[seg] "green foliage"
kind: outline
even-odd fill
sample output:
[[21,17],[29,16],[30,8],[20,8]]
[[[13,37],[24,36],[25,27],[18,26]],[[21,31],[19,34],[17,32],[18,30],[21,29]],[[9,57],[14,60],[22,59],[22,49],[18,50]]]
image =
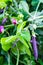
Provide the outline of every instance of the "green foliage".
[[23,28],[26,24],[26,21],[25,21],[21,23],[17,26],[17,33],[20,33]]
[[21,32],[21,36],[28,42],[30,42],[31,39],[29,30],[24,30]]
[[11,37],[1,38],[1,42],[3,50],[7,51],[11,48],[12,44],[12,41],[13,43],[16,39],[16,36],[9,36]]
[[26,16],[28,15],[29,11],[29,7],[27,3],[26,1],[25,3],[25,0],[24,1],[20,1],[19,5],[19,9],[22,14],[23,14],[25,19],[28,18]]
[[0,64],[3,65],[4,59],[4,57],[2,56],[0,56]]
[[12,2],[12,0],[0,0],[0,8],[2,9],[6,7],[8,5],[6,4],[8,1]]
[[11,49],[13,53],[13,54],[17,55],[18,53],[17,47],[19,49],[20,55],[23,54],[28,54],[31,58],[31,53],[29,48],[24,44],[21,43],[23,42],[18,41],[16,44],[18,45],[16,46],[15,47]]
[[42,3],[43,3],[43,0],[38,0]]
[[41,59],[39,59],[39,61],[40,65],[43,65],[43,63]]
[[4,2],[0,2],[0,8],[2,8],[6,7],[6,3]]
[[24,1],[20,1],[19,8],[19,9],[28,13],[29,9],[28,4]]
[[[0,33],[0,65],[11,65],[9,64],[14,65],[43,65],[43,61],[42,63],[43,57],[43,0],[0,0],[0,25],[3,25],[4,27],[4,33]],[[39,54],[38,59],[35,63],[34,53],[33,48],[31,42],[32,35],[34,35],[32,31],[34,31],[38,44],[37,43],[38,47],[38,56]],[[11,20],[11,18],[14,18],[17,22],[17,24],[13,24]],[[7,18],[6,22],[3,24],[2,23],[4,18]],[[3,13],[1,13],[1,9],[3,9]]]
[[31,4],[33,5],[31,6],[36,6],[38,4],[39,0],[32,0]]

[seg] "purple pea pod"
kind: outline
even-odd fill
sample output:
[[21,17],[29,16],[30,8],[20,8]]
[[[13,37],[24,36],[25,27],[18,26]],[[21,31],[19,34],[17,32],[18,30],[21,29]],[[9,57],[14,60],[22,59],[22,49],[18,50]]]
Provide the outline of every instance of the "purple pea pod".
[[1,15],[4,11],[4,9],[0,9],[0,10]]
[[36,37],[34,36],[32,36],[32,42],[31,40],[32,44],[34,53],[35,60],[37,61],[38,57],[38,53],[37,44]]
[[0,26],[0,33],[3,33],[4,31],[4,26]]
[[2,24],[5,24],[7,20],[7,18],[5,18],[2,20]]

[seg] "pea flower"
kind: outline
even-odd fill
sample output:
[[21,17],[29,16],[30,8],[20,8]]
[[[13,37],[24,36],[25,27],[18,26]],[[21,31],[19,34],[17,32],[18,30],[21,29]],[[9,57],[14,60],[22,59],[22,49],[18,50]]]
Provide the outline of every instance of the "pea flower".
[[32,39],[31,43],[32,42],[33,49],[35,60],[39,59],[38,58],[38,54],[37,43],[36,38],[33,34]]
[[13,18],[11,20],[13,25],[14,23],[16,25],[17,24],[17,20]]
[[4,26],[1,26],[0,24],[0,33],[3,33],[4,31]]
[[2,20],[2,24],[5,24],[7,20],[7,18],[5,18]]

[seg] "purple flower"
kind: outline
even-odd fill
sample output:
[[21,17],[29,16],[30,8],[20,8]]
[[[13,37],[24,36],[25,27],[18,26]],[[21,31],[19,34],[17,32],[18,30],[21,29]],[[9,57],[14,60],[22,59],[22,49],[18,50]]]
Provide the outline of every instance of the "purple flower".
[[5,24],[7,20],[7,18],[5,18],[2,20],[2,24]]
[[0,13],[3,13],[4,11],[4,9],[0,9]]
[[17,20],[13,18],[11,19],[12,23],[16,25],[17,24]]
[[0,33],[3,33],[4,31],[4,26],[0,26]]
[[39,59],[38,58],[38,53],[37,44],[36,37],[34,36],[32,36],[32,42],[34,54],[35,60]]

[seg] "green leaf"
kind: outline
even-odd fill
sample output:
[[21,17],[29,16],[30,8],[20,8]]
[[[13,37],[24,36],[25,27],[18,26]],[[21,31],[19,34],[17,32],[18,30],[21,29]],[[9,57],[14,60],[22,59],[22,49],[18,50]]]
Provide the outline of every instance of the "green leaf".
[[36,6],[38,4],[39,0],[32,0],[31,4],[33,5],[31,6]]
[[31,58],[31,52],[29,48],[26,48],[26,52]]
[[12,2],[12,0],[0,0],[0,7],[1,9],[7,6],[6,2],[10,2],[8,1]]
[[[27,40],[30,46],[30,41],[29,43],[30,39],[31,38],[27,39],[26,40],[27,36],[26,37],[27,32],[26,34],[27,31],[23,31],[21,32],[25,35],[24,36],[20,34],[18,37],[20,40],[22,44],[23,42],[24,47],[25,45],[25,50],[28,55],[31,56],[31,51],[30,53],[29,47],[26,41]],[[28,33],[29,33],[29,32],[28,31]],[[29,37],[29,34],[28,35]]]
[[43,0],[38,0],[42,3],[43,3]]
[[37,60],[39,61],[40,65],[43,65],[43,61],[41,59]]
[[29,8],[27,3],[25,2],[27,1],[20,1],[19,8],[19,9],[24,11],[28,13],[29,12]]
[[8,65],[7,61],[6,63],[5,61],[3,65]]
[[17,28],[17,33],[21,32],[21,31],[24,27],[26,25],[26,21],[25,21],[21,23],[20,23]]
[[26,48],[24,44],[21,44],[23,43],[19,41],[18,40],[17,45],[20,51],[20,54],[25,53],[25,48]]
[[1,19],[5,16],[3,14],[0,14],[0,19]]
[[17,55],[18,53],[17,48],[19,49],[20,54],[29,54],[27,55],[31,56],[31,53],[29,48],[28,48],[23,44],[21,44],[23,43],[19,41],[15,44],[17,44],[17,47],[15,45],[15,47],[11,49],[13,53],[13,54]]
[[4,2],[0,2],[0,8],[2,8],[6,7],[6,3]]
[[12,42],[16,40],[16,36],[8,36],[10,37],[1,38],[2,49],[6,51],[7,51],[11,48],[12,44]]
[[21,32],[21,36],[28,42],[30,42],[31,39],[29,30],[24,30]]
[[43,28],[40,28],[40,27],[36,29],[36,33],[39,35],[42,35],[43,37]]
[[30,47],[28,45],[24,38],[20,35],[18,37],[23,44],[28,48]]
[[9,1],[12,2],[12,0],[0,0],[0,2],[5,2]]
[[31,38],[29,30],[24,30],[21,32],[21,36],[26,40],[30,47],[31,49],[31,45],[30,42]]
[[19,50],[20,54],[25,54],[26,52],[25,53],[25,48],[24,44],[23,44],[19,41],[15,44],[17,44],[17,46],[13,46],[15,47],[11,49],[14,55],[17,55],[18,53],[17,47]]
[[38,26],[39,26],[43,25],[43,21],[42,23],[43,19],[43,9],[41,12],[37,12],[35,18],[34,18],[35,11],[31,12],[31,14],[33,17],[30,17],[29,16],[28,21],[32,21],[33,19],[33,23],[37,25]]

